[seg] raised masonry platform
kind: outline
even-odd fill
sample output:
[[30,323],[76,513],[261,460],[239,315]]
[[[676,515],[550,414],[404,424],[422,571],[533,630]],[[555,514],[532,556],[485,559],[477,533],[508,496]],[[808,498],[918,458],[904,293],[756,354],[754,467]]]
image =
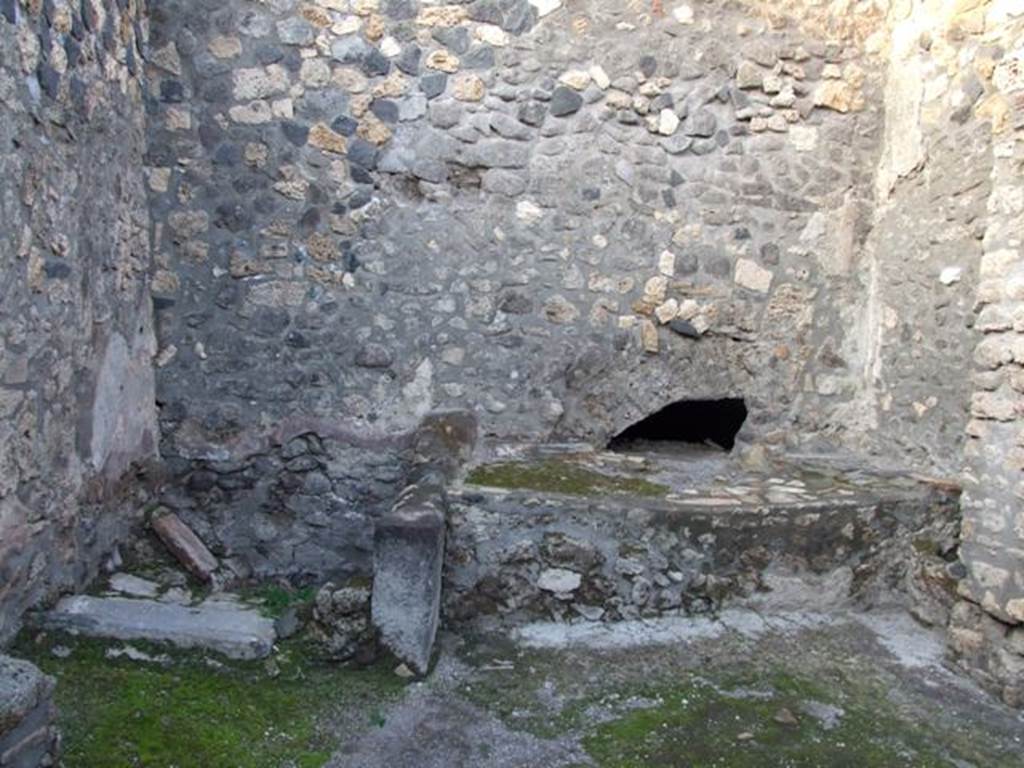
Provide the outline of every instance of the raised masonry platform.
[[497,614],[513,620],[541,616],[563,619],[616,620],[660,615],[708,613],[731,601],[772,608],[903,602],[924,621],[942,622],[955,592],[959,489],[943,481],[879,471],[819,458],[745,459],[698,449],[628,454],[561,448],[511,450],[471,469],[462,484],[450,490],[444,597],[445,617],[454,620]]

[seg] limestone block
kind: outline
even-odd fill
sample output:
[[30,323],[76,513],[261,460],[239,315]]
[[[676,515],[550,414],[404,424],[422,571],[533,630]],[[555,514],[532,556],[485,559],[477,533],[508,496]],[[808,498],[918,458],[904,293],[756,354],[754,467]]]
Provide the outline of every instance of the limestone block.
[[738,259],[736,266],[734,280],[740,286],[759,293],[768,293],[773,277],[773,273],[769,270],[765,269],[749,259]]
[[652,354],[658,354],[660,345],[657,328],[651,320],[645,318],[640,321],[641,343],[645,352]]
[[45,629],[76,632],[93,637],[170,643],[182,648],[206,648],[236,659],[253,659],[265,657],[271,653],[276,636],[273,620],[262,616],[258,609],[225,599],[210,598],[195,606],[119,597],[103,598],[80,595],[62,598],[55,607],[40,618],[40,624]]
[[288,89],[290,82],[287,70],[279,65],[273,64],[263,68],[243,68],[233,71],[234,87],[234,98],[239,101],[249,101],[283,93]]
[[446,50],[437,50],[428,55],[424,63],[426,67],[450,74],[457,72],[460,65],[460,61],[458,57]]
[[308,139],[310,145],[327,152],[338,154],[345,154],[347,150],[347,142],[345,137],[332,130],[326,123],[318,123],[310,128]]
[[821,83],[815,91],[814,96],[814,104],[843,113],[859,110],[863,108],[863,97],[859,91],[847,82],[836,80],[829,80]]

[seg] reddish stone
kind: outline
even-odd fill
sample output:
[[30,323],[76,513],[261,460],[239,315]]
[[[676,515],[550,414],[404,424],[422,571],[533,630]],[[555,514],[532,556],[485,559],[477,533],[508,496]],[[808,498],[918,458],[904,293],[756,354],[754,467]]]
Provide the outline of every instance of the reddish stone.
[[167,513],[153,519],[151,523],[152,528],[175,557],[195,576],[203,581],[209,581],[213,573],[219,566],[216,558],[198,537],[176,514]]

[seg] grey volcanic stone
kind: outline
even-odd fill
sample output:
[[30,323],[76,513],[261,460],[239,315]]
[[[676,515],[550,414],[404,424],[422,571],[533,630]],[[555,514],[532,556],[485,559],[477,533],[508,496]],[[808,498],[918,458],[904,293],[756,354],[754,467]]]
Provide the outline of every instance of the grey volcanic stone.
[[446,48],[460,57],[468,51],[470,46],[470,37],[468,28],[461,26],[456,27],[442,28],[436,29],[433,33],[433,38]]
[[467,165],[491,168],[524,168],[529,159],[529,148],[527,144],[499,139],[491,139],[482,141],[465,148],[463,160]]
[[393,509],[376,524],[374,542],[374,578],[372,600],[372,620],[383,646],[417,673],[422,675],[428,672],[439,620],[441,593],[441,572],[444,552],[445,520],[442,505],[443,483],[439,480],[408,487]]
[[281,42],[287,45],[295,45],[302,46],[311,44],[315,36],[314,29],[311,24],[300,17],[292,17],[281,22],[277,25],[278,35]]
[[492,69],[495,65],[495,53],[493,48],[489,46],[480,46],[469,51],[461,60],[461,64],[462,68],[470,70],[479,69]]
[[683,336],[691,338],[699,338],[700,334],[692,323],[688,321],[676,318],[669,322],[670,329]]
[[4,735],[50,695],[55,685],[53,678],[47,676],[31,663],[0,654],[0,736]]
[[714,115],[708,109],[701,109],[690,116],[686,129],[686,134],[690,136],[703,137],[710,137],[714,135],[717,128],[717,121]]
[[415,17],[416,13],[416,4],[415,0],[386,0],[382,5],[383,12],[389,17],[396,20],[403,20]]
[[544,103],[536,101],[531,101],[521,105],[518,114],[519,121],[531,126],[538,126],[542,124],[547,113],[548,109]]
[[353,35],[337,39],[331,44],[331,54],[334,59],[344,64],[350,64],[361,63],[375,49],[360,36]]
[[528,139],[531,134],[530,129],[520,121],[508,115],[498,112],[493,112],[490,117],[490,128],[500,135],[506,138],[517,139]]
[[425,94],[428,99],[432,99],[442,94],[445,90],[448,77],[443,73],[431,73],[423,76],[420,80],[420,90]]
[[293,121],[285,121],[280,124],[282,132],[289,142],[296,146],[305,146],[309,132],[309,127]]
[[363,72],[370,77],[374,76],[385,75],[391,70],[391,61],[385,55],[375,48],[371,48],[367,55],[362,59],[361,64]]
[[551,114],[557,117],[563,117],[573,114],[579,110],[583,103],[583,99],[580,94],[568,87],[560,86],[553,91],[550,103],[550,110]]
[[263,658],[270,654],[276,637],[273,620],[262,616],[257,609],[224,599],[211,598],[195,607],[126,598],[103,598],[81,595],[62,598],[53,610],[44,613],[40,620],[42,628],[75,632],[94,637],[171,643],[181,648],[203,648],[221,653],[230,658],[243,659]]
[[385,368],[390,366],[393,362],[393,356],[390,350],[380,344],[371,342],[362,346],[356,355],[355,361],[358,366],[366,368]]
[[6,768],[31,768],[56,764],[59,748],[59,735],[54,724],[56,713],[51,697],[56,682],[41,672],[32,664],[0,654],[0,764]]
[[413,76],[419,75],[420,65],[422,51],[416,44],[410,44],[403,47],[399,56],[395,58],[394,63],[397,68],[404,73]]

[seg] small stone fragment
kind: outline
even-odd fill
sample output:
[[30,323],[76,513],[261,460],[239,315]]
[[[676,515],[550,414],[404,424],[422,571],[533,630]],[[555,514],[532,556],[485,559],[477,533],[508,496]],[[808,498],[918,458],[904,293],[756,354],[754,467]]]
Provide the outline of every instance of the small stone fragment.
[[963,271],[961,267],[947,267],[942,270],[939,276],[940,282],[944,285],[949,286],[960,281],[962,276]]
[[799,725],[799,719],[787,708],[783,707],[778,710],[773,717],[773,720],[777,723],[788,726],[792,726],[794,727]]
[[445,50],[437,50],[428,55],[425,61],[425,67],[450,74],[457,72],[459,68],[460,62],[459,58],[453,54]]
[[773,277],[773,273],[748,259],[741,259],[736,263],[735,282],[742,287],[761,293],[768,293]]
[[570,593],[579,588],[582,582],[581,574],[565,569],[553,568],[543,571],[540,575],[537,583],[538,589],[554,593]]
[[665,108],[661,110],[658,120],[658,133],[662,135],[669,136],[673,135],[679,127],[680,121],[674,110]]
[[699,338],[701,334],[693,324],[687,320],[680,319],[677,315],[677,318],[672,320],[669,324],[669,328],[673,331],[688,338]]
[[347,147],[347,142],[344,136],[336,132],[324,123],[318,123],[310,128],[308,136],[308,142],[310,145],[327,152],[338,154],[345,154]]
[[659,341],[657,329],[651,320],[645,318],[640,321],[641,340],[642,346],[645,352],[656,355],[659,351]]
[[862,105],[862,98],[859,91],[847,82],[838,80],[830,80],[821,83],[814,94],[814,104],[843,113],[859,110]]
[[570,70],[559,76],[559,81],[577,91],[584,91],[591,81],[591,76],[589,72],[578,70]]
[[472,102],[481,101],[485,95],[486,89],[483,81],[479,76],[471,74],[464,74],[455,78],[452,92],[454,97],[459,100]]

